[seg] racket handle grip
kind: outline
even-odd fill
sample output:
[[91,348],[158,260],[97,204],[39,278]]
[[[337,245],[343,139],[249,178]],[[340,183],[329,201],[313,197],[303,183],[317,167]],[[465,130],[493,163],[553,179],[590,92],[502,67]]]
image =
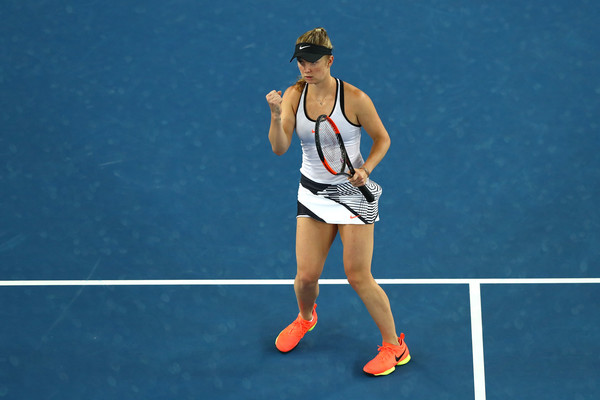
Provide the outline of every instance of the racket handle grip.
[[375,200],[374,196],[369,190],[366,186],[361,186],[357,188],[361,191],[361,192],[367,201],[368,202],[370,203],[374,201]]

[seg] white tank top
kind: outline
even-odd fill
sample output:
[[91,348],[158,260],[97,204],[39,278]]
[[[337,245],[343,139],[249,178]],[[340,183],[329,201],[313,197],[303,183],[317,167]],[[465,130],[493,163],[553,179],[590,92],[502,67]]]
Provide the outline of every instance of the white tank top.
[[[316,149],[314,129],[316,121],[309,118],[306,113],[306,93],[310,85],[306,84],[301,96],[296,114],[296,132],[300,140],[303,154],[302,165],[299,172],[311,180],[319,183],[338,184],[347,182],[347,177],[343,175],[336,176],[327,171],[323,165],[319,157]],[[346,118],[344,111],[344,100],[343,81],[336,78],[337,89],[336,97],[333,110],[329,116],[337,126],[342,136],[347,153],[355,169],[361,167],[364,162],[360,150],[361,126],[353,124]]]

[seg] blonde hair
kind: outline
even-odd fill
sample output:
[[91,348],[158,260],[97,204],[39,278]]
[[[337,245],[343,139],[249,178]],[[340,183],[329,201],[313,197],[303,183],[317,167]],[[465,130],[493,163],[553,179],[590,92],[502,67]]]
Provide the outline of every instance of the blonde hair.
[[329,37],[325,29],[321,27],[319,27],[308,31],[303,34],[297,39],[296,44],[303,43],[309,43],[333,49],[333,46]]
[[[321,27],[317,27],[304,33],[296,39],[296,44],[303,43],[309,43],[333,49],[332,43],[325,29]],[[294,87],[300,92],[303,90],[306,84],[305,80],[303,78],[299,77]]]

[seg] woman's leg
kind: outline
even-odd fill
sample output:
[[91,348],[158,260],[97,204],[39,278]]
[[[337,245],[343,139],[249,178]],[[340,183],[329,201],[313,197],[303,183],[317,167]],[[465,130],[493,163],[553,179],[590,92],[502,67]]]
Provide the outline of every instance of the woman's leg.
[[371,267],[374,238],[374,224],[367,225],[340,225],[339,230],[344,249],[343,254],[345,272],[350,284],[360,297],[380,331],[384,342],[397,345],[398,339],[388,297],[381,287],[375,281],[371,273]]
[[319,288],[318,281],[321,275],[328,253],[337,233],[337,226],[324,223],[311,218],[301,217],[297,219],[296,246],[297,272],[294,283],[294,287],[301,316],[306,320],[310,320],[312,317],[313,306],[319,294]]

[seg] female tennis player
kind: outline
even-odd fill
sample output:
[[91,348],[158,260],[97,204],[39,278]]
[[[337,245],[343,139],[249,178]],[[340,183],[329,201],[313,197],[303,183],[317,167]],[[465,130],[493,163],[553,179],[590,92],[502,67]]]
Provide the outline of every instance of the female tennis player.
[[[394,371],[396,366],[405,364],[411,359],[403,335],[397,335],[388,297],[371,275],[371,265],[374,243],[374,222],[379,220],[378,201],[382,191],[380,186],[369,178],[390,147],[390,138],[370,98],[359,89],[332,76],[331,67],[334,60],[332,44],[324,28],[316,28],[300,36],[297,40],[291,61],[296,60],[301,75],[298,81],[287,89],[282,97],[281,91],[273,90],[265,96],[271,111],[269,138],[274,154],[281,155],[287,152],[295,130],[301,142],[303,156],[298,194],[296,245],[297,269],[294,285],[299,311],[298,317],[277,336],[276,347],[283,353],[295,348],[306,333],[312,330],[317,323],[316,302],[319,292],[319,281],[329,250],[338,232],[343,245],[344,270],[349,283],[362,300],[381,333],[383,342],[376,357],[364,366],[364,371],[374,376],[387,375]],[[349,158],[356,171],[351,177],[333,175],[323,165],[318,155],[315,142],[315,122],[322,113],[330,116],[341,132]],[[364,161],[360,151],[361,128],[365,130],[373,142],[368,157]],[[365,184],[375,197],[375,201],[368,203],[357,188]]]

